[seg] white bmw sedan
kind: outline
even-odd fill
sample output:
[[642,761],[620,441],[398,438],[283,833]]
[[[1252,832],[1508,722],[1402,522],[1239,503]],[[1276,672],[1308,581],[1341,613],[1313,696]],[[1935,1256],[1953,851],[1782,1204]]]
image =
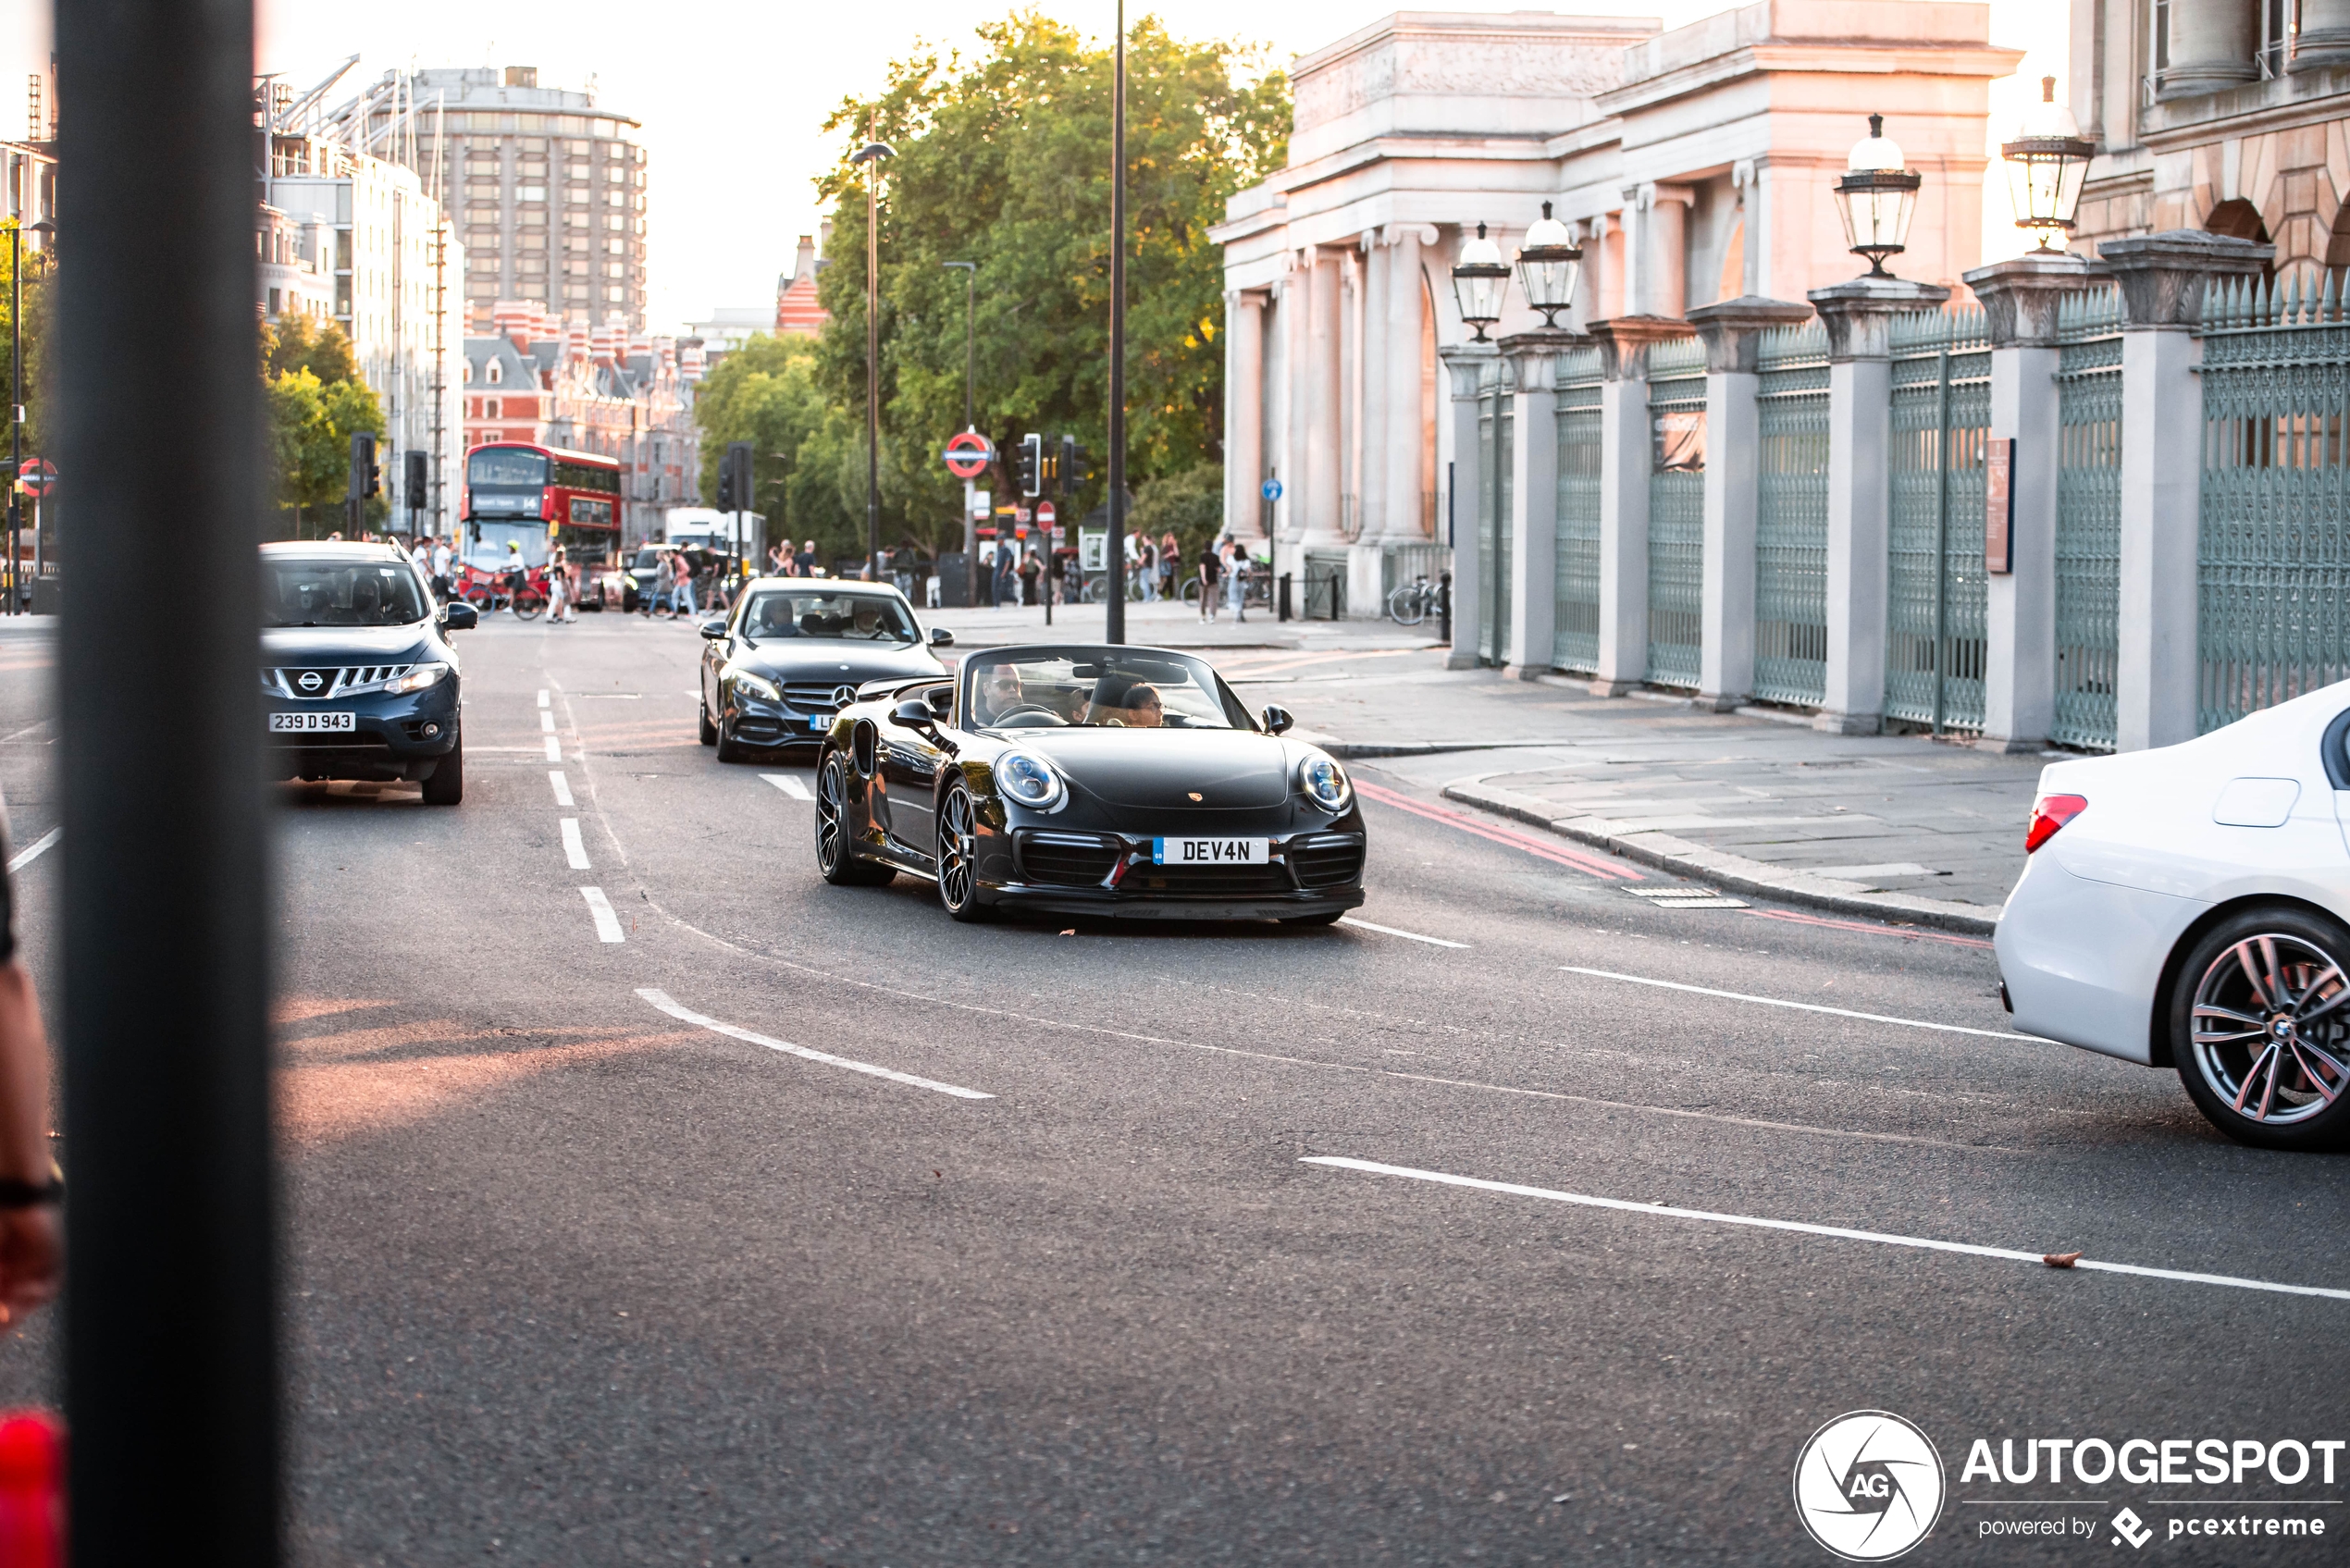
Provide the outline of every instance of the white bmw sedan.
[[2258,712],[2194,741],[2148,751],[2054,763],[2044,769],[2027,837],[2027,867],[2006,903],[1995,937],[2005,996],[2019,1030],[2157,1068],[2174,1068],[2204,1115],[2234,1140],[2282,1150],[2341,1146],[2350,1135],[2350,682]]

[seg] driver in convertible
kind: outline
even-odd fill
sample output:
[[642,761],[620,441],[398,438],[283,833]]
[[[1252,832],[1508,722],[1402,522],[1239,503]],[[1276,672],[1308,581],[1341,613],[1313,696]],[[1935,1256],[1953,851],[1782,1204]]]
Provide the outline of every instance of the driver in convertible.
[[988,668],[977,678],[974,707],[981,725],[993,723],[1007,713],[1026,705],[1022,685],[1016,669],[1011,664],[998,664]]

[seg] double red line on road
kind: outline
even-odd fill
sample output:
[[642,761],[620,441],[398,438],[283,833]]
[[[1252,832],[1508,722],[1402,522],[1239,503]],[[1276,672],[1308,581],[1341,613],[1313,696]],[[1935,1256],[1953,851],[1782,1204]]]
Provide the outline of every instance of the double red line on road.
[[1606,880],[1627,881],[1645,880],[1643,873],[1612,859],[1566,846],[1552,839],[1543,838],[1491,823],[1458,811],[1424,803],[1394,790],[1357,780],[1354,787],[1363,797],[1415,814]]

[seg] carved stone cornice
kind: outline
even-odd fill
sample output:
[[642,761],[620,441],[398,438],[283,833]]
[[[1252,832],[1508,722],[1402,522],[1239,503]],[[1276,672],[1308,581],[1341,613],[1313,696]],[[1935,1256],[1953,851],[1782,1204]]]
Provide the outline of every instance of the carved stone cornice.
[[1800,325],[1811,320],[1814,313],[1809,305],[1756,296],[1742,296],[1690,309],[1686,315],[1705,345],[1708,373],[1754,374],[1758,369],[1760,337],[1770,328]]
[[1939,307],[1950,298],[1950,289],[1891,277],[1865,276],[1806,292],[1827,331],[1830,363],[1890,358],[1890,323],[1895,315]]
[[2274,257],[2275,246],[2194,230],[2172,230],[2101,241],[2098,253],[2120,286],[2125,329],[2184,330],[2199,324],[2208,286],[2213,278],[2253,275]]
[[1654,343],[1688,338],[1690,334],[1690,323],[1677,318],[1649,315],[1627,315],[1589,323],[1589,335],[1601,350],[1604,379],[1611,381],[1646,381],[1648,352]]
[[1560,353],[1590,342],[1589,336],[1563,328],[1536,328],[1501,338],[1498,344],[1515,388],[1549,389],[1552,384],[1555,361]]
[[2048,253],[2035,252],[1971,270],[1962,276],[1985,308],[1989,340],[1993,348],[2051,348],[2057,346],[2059,309],[2066,298],[2110,277],[2109,268],[2088,257],[2070,253]]
[[1450,372],[1453,398],[1457,401],[1474,401],[1483,390],[1489,367],[1496,366],[1501,357],[1500,345],[1490,342],[1469,341],[1439,347],[1438,355]]

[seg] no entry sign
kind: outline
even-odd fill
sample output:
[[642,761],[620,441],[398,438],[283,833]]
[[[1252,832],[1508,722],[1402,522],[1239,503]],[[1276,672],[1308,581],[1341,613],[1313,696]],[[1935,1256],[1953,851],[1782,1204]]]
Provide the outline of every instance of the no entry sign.
[[1056,521],[1056,509],[1051,501],[1040,501],[1034,510],[1035,520],[1041,525],[1050,527]]
[[977,478],[986,471],[994,456],[992,445],[984,436],[973,431],[964,431],[947,440],[943,455],[951,474],[964,479]]

